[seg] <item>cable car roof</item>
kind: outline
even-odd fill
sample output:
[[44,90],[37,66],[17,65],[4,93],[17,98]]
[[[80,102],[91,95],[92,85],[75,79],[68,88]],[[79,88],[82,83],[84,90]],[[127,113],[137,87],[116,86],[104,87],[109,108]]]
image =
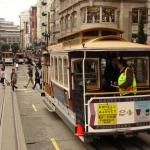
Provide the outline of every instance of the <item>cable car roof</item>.
[[63,44],[63,43],[58,44],[50,47],[49,48],[50,51],[62,52],[66,52],[81,51],[150,51],[150,46],[148,45],[140,44],[136,43],[128,42],[124,40],[119,37],[117,38],[119,39],[115,38],[111,40],[105,40],[101,38],[97,38],[81,44],[71,45],[72,44],[64,45]]

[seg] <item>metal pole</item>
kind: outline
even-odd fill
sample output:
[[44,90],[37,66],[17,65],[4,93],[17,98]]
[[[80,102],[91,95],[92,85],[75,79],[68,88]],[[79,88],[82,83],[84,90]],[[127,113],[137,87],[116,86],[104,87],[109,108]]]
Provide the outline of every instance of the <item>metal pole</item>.
[[86,51],[84,51],[84,56],[82,64],[83,68],[82,66],[83,70],[82,73],[83,71],[83,92],[84,106],[84,110],[85,124],[85,132],[86,130],[86,121],[87,123],[86,116],[86,95],[85,97],[86,87],[85,74],[85,63],[86,55]]

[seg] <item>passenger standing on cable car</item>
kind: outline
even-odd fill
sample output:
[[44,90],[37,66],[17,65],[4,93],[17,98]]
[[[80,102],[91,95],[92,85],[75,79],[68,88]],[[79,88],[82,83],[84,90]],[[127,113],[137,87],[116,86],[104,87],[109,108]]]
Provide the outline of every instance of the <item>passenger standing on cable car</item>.
[[136,85],[136,81],[134,72],[132,68],[128,67],[126,61],[124,59],[120,59],[120,61],[119,59],[117,65],[120,71],[120,75],[118,79],[118,82],[119,92],[123,92],[119,94],[121,95],[119,96],[122,96],[135,95],[137,90]]
[[103,86],[103,90],[107,92],[114,92],[118,90],[114,87],[110,85],[112,84],[110,83],[117,84],[117,82],[119,75],[119,70],[117,66],[117,57],[111,57],[109,60],[108,64],[105,69],[104,74],[104,78],[103,83],[104,81]]

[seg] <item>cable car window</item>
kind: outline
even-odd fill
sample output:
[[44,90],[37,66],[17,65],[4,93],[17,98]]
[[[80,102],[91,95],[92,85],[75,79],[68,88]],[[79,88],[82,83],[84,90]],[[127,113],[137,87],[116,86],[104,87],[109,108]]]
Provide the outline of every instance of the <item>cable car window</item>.
[[[98,88],[99,88],[99,73],[98,69],[99,63],[98,59],[86,59],[85,64],[85,73],[86,87],[87,89]],[[81,60],[76,60],[74,63],[74,69],[75,85],[77,85],[79,86],[83,85],[82,67],[82,60],[80,59]]]
[[57,57],[54,57],[54,71],[55,77],[55,81],[58,81],[58,68],[57,61]]
[[62,58],[60,56],[58,60],[58,64],[59,76],[59,83],[61,83],[62,85],[63,81],[63,75],[62,62]]
[[53,57],[51,57],[51,66],[52,76],[53,81],[54,79],[54,66]]
[[63,61],[64,72],[64,76],[62,77],[64,77],[63,82],[64,82],[64,86],[68,87],[68,71],[67,70],[68,66],[68,62],[67,58],[64,58]]
[[135,73],[137,84],[137,86],[141,87],[148,86],[149,84],[149,80],[148,76],[149,77],[148,73],[149,69],[148,71],[149,67],[149,63],[148,58],[127,58],[127,62],[129,66],[133,68]]

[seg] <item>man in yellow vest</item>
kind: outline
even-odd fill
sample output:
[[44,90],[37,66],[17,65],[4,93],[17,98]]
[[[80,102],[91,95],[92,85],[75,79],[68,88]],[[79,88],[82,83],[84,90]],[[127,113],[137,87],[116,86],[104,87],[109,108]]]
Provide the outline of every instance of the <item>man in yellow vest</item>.
[[134,72],[132,68],[128,67],[126,61],[122,59],[120,59],[117,64],[119,71],[120,69],[120,74],[118,80],[118,84],[119,88],[120,96],[124,96],[135,95],[137,90],[136,85],[136,81]]

